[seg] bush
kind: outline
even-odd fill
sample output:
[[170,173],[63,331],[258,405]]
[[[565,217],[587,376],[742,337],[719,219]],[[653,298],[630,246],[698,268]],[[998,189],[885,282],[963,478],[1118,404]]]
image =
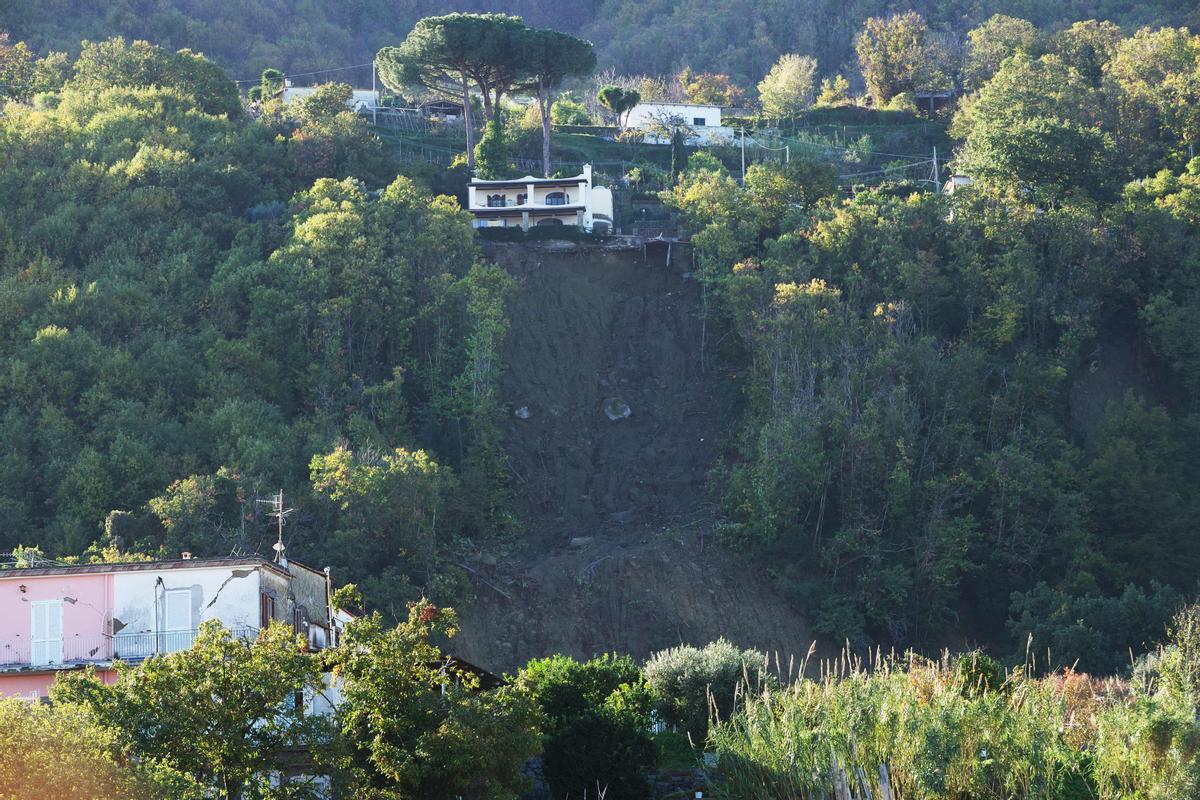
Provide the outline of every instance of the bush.
[[700,649],[692,646],[681,646],[656,653],[647,663],[645,669],[646,681],[658,711],[664,721],[681,729],[692,736],[694,742],[702,744],[706,738],[710,713],[710,698],[720,719],[728,718],[732,712],[737,685],[748,678],[751,688],[758,688],[766,678],[764,673],[765,655],[752,649],[741,650],[726,640],[720,639]]
[[568,724],[546,742],[543,758],[544,773],[556,800],[602,796],[632,800],[642,800],[650,797],[650,787],[646,775],[657,763],[657,749],[652,737],[623,714],[605,709],[590,712]]
[[582,797],[585,791],[591,796],[606,787],[609,798],[647,798],[649,791],[644,775],[656,765],[657,749],[649,733],[651,699],[640,670],[629,657],[609,654],[584,662],[562,655],[531,661],[517,676],[518,685],[531,691],[545,715],[544,770],[556,800]]
[[551,124],[558,125],[591,126],[593,122],[585,107],[581,103],[564,99],[554,102],[551,108]]

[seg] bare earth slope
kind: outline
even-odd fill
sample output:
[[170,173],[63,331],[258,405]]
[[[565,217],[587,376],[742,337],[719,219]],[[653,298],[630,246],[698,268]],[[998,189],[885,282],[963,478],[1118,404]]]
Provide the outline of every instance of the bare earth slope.
[[788,653],[805,651],[811,638],[796,612],[741,557],[715,546],[710,534],[711,506],[707,483],[722,425],[710,390],[717,377],[702,370],[699,355],[702,332],[700,287],[683,272],[691,255],[677,252],[673,270],[665,266],[665,250],[651,250],[646,263],[641,249],[614,252],[586,246],[565,251],[534,245],[490,245],[486,251],[516,277],[519,287],[509,304],[511,327],[506,344],[502,395],[510,414],[506,441],[520,511],[528,529],[524,549],[498,564],[476,564],[479,601],[462,612],[462,633],[456,645],[462,656],[496,669],[512,669],[530,658],[558,651],[584,656],[613,649],[642,657],[654,650],[684,642],[701,644],[722,635],[740,644]]

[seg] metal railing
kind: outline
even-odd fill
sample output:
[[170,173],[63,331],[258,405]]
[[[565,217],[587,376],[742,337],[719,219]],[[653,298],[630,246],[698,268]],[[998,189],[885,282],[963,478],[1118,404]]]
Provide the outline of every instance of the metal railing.
[[[66,636],[59,640],[33,642],[24,636],[0,641],[0,670],[8,670],[110,662],[114,660],[138,661],[160,654],[176,652],[188,649],[194,644],[197,630],[178,630],[174,631],[118,633],[114,635]],[[257,638],[259,628],[239,627],[231,630],[235,638],[247,640]]]

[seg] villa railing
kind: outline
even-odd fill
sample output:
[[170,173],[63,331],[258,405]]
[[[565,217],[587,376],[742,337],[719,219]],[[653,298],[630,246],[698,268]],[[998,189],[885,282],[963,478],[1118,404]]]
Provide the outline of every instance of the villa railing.
[[[192,646],[198,633],[195,629],[173,631],[121,633],[115,635],[65,636],[60,640],[31,642],[26,636],[0,641],[0,670],[8,670],[110,662],[114,660],[137,661],[156,655],[186,650]],[[236,638],[247,640],[257,638],[259,628],[239,627],[231,630]]]

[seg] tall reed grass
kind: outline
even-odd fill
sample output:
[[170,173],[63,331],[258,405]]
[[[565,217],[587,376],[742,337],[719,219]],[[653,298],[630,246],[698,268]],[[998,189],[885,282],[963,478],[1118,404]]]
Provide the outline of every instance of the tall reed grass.
[[1200,624],[1192,620],[1195,645],[1189,654],[1177,638],[1146,661],[1132,680],[1098,679],[1070,671],[1034,678],[1031,667],[1008,671],[979,653],[931,660],[910,654],[901,657],[876,655],[866,661],[850,656],[813,665],[806,659],[777,687],[744,681],[733,715],[711,724],[708,750],[717,754],[719,795],[730,800],[1143,800],[1200,800],[1200,722]]

